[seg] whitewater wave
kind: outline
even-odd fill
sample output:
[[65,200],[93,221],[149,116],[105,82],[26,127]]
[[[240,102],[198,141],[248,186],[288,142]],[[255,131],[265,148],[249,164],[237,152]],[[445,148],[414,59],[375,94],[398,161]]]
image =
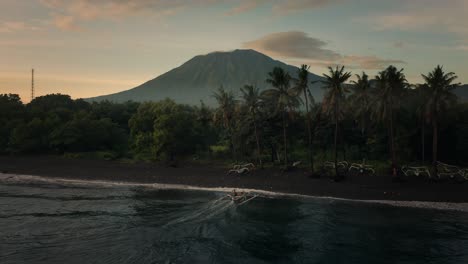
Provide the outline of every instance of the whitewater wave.
[[[0,184],[13,184],[17,183],[36,184],[54,184],[80,186],[87,187],[97,186],[102,187],[139,187],[157,189],[190,190],[199,191],[208,191],[228,193],[232,191],[233,187],[202,187],[178,184],[144,183],[121,182],[113,181],[89,180],[68,179],[58,178],[53,178],[31,175],[9,174],[0,173]],[[291,197],[311,199],[333,200],[385,205],[399,207],[422,208],[430,209],[445,210],[468,212],[468,203],[435,202],[421,201],[405,201],[383,200],[368,200],[341,198],[328,196],[315,196],[299,194],[278,192],[244,188],[234,188],[240,192],[244,192],[255,193],[263,197]],[[224,206],[221,211],[229,207],[230,203],[223,204]],[[180,219],[177,221],[186,221],[191,220]]]

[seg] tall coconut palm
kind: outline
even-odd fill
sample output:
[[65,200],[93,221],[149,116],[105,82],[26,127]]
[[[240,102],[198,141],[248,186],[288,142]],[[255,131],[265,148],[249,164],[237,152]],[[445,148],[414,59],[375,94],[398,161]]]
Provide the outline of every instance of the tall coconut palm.
[[438,121],[446,108],[452,103],[456,101],[456,97],[452,91],[456,88],[458,84],[452,84],[458,77],[452,72],[446,73],[443,71],[443,67],[438,65],[434,70],[426,75],[422,75],[423,79],[424,79],[429,90],[430,95],[429,95],[426,108],[427,110],[427,114],[432,124],[433,130],[433,149],[432,154],[433,172],[437,174],[438,129]]
[[396,161],[394,137],[394,125],[395,109],[397,109],[399,105],[399,99],[404,91],[408,84],[402,69],[399,70],[393,66],[389,66],[387,69],[379,73],[376,77],[376,79],[378,86],[376,105],[375,109],[377,117],[382,121],[387,123],[390,142],[389,146],[392,165],[391,165],[393,176],[396,176]]
[[217,110],[215,113],[215,122],[221,122],[223,126],[227,131],[229,136],[230,143],[230,147],[233,154],[234,160],[236,157],[235,149],[233,143],[233,138],[232,123],[235,112],[236,106],[236,102],[235,97],[232,91],[226,91],[221,85],[217,91],[213,93],[213,97],[217,100],[218,106]]
[[291,76],[280,67],[275,67],[272,71],[268,73],[269,78],[265,81],[273,86],[273,88],[266,90],[261,94],[270,100],[276,105],[276,110],[281,114],[282,118],[283,136],[284,152],[284,156],[285,166],[288,167],[287,136],[287,112],[295,108],[299,103],[297,95],[294,90],[290,88]]
[[251,115],[252,120],[253,124],[256,141],[257,149],[257,160],[261,167],[263,166],[261,156],[261,151],[260,144],[259,135],[257,127],[257,114],[258,110],[261,106],[262,102],[259,89],[251,85],[245,85],[241,90],[244,103],[248,110]]
[[[355,74],[357,80],[351,82],[353,83],[352,90],[352,94],[349,99],[350,99],[350,107],[352,108],[352,112],[357,121],[361,131],[361,135],[364,140],[367,140],[367,131],[369,124],[371,100],[372,96],[371,83],[370,85],[369,76],[364,72],[362,72],[362,75]],[[365,150],[367,150],[366,145],[368,144],[364,144]]]
[[416,110],[420,123],[421,131],[420,129],[421,135],[421,162],[425,164],[425,129],[427,121],[426,110],[426,106],[428,99],[429,93],[429,89],[426,84],[419,84],[415,86],[417,96],[416,98],[416,102],[417,106]]
[[337,65],[336,68],[328,67],[329,71],[329,74],[323,74],[326,80],[322,81],[324,87],[327,91],[325,96],[323,102],[324,111],[328,113],[333,113],[335,123],[334,144],[334,156],[335,174],[335,178],[338,179],[337,152],[337,147],[338,131],[340,111],[340,104],[345,98],[345,93],[349,91],[343,85],[351,76],[351,72],[345,72],[343,65],[340,69]]
[[363,71],[362,75],[355,75],[357,79],[356,81],[352,81],[353,85],[352,90],[353,90],[352,103],[355,110],[355,114],[359,121],[359,125],[361,128],[361,133],[365,134],[367,127],[367,121],[369,116],[370,110],[371,96],[371,87],[369,79],[367,74]]
[[305,118],[307,127],[308,135],[308,149],[310,165],[311,172],[313,172],[314,168],[312,148],[312,139],[311,120],[309,108],[309,100],[313,99],[308,88],[309,80],[308,81],[309,74],[309,70],[310,66],[303,64],[299,70],[298,68],[296,83],[295,89],[297,94],[303,94],[306,109],[306,113]]

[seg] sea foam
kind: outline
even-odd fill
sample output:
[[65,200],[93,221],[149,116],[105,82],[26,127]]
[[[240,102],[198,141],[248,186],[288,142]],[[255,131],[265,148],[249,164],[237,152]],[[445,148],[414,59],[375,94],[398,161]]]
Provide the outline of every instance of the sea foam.
[[55,178],[31,175],[9,174],[0,173],[0,184],[18,184],[22,183],[31,184],[51,184],[66,185],[81,186],[117,187],[138,187],[156,189],[190,190],[199,191],[223,192],[227,193],[235,189],[239,192],[244,192],[255,193],[263,197],[290,197],[308,199],[316,199],[327,200],[344,201],[362,203],[378,204],[399,207],[421,208],[442,210],[446,210],[468,212],[468,203],[437,202],[419,201],[405,201],[383,200],[367,200],[342,198],[327,196],[315,196],[291,193],[277,192],[255,189],[242,188],[224,187],[203,187],[179,184],[147,183],[120,182],[116,181],[88,180]]

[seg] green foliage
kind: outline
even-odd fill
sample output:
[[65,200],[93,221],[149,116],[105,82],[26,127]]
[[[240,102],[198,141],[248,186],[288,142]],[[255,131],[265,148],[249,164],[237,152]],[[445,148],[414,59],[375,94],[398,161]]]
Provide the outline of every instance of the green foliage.
[[344,65],[340,69],[337,65],[335,69],[329,67],[329,74],[324,74],[325,80],[322,82],[327,92],[325,95],[323,102],[323,107],[324,111],[328,114],[333,114],[336,120],[334,121],[338,122],[341,112],[340,105],[344,103],[345,98],[345,94],[349,92],[349,89],[344,85],[347,80],[351,77],[351,72],[344,72]]
[[4,153],[8,151],[9,140],[14,129],[22,124],[25,117],[25,108],[21,101],[20,96],[13,94],[1,94],[0,97],[0,153]]
[[162,156],[169,157],[170,161],[174,159],[176,155],[181,155],[193,153],[196,148],[198,133],[197,128],[195,123],[196,119],[194,114],[191,108],[180,105],[178,105],[172,101],[167,100],[156,104],[154,109],[156,117],[154,121],[153,134],[154,145],[153,150],[156,156]]
[[[382,173],[388,174],[390,163],[394,166],[396,161],[420,165],[423,154],[429,156],[434,153],[435,142],[440,142],[436,151],[438,160],[450,163],[467,165],[468,147],[468,104],[457,103],[453,94],[455,74],[443,72],[442,67],[437,67],[425,77],[426,84],[411,87],[406,81],[403,71],[391,66],[380,72],[373,81],[363,72],[352,85],[345,83],[351,75],[342,68],[330,69],[324,80],[327,92],[322,103],[314,103],[308,88],[307,66],[303,65],[294,80],[285,69],[275,68],[269,73],[267,82],[272,88],[261,90],[251,85],[242,86],[238,99],[231,90],[219,88],[213,96],[219,104],[215,110],[202,103],[198,106],[180,105],[168,99],[162,101],[142,103],[127,102],[118,104],[107,101],[95,103],[71,99],[68,95],[55,94],[38,97],[28,104],[23,104],[17,95],[0,95],[0,153],[62,154],[72,158],[173,161],[185,158],[199,162],[203,160],[249,161],[268,166],[275,164],[289,165],[294,161],[301,160],[304,167],[315,162],[320,163],[334,159],[360,162],[365,159]],[[307,111],[298,107],[303,102]]]
[[14,152],[25,153],[29,152],[31,153],[48,152],[48,133],[52,126],[50,120],[44,121],[38,118],[35,118],[28,122],[18,125],[13,131],[10,138],[10,147]]
[[329,66],[329,75],[324,74],[325,80],[323,81],[324,87],[327,91],[324,99],[323,106],[324,112],[328,114],[333,114],[335,123],[334,140],[334,149],[335,177],[338,178],[338,170],[337,161],[338,157],[337,148],[339,123],[342,115],[342,111],[345,99],[345,93],[349,92],[345,86],[345,82],[351,77],[351,72],[344,72],[344,65],[340,69],[337,65],[335,70]]
[[295,108],[299,106],[300,100],[296,89],[290,87],[292,78],[283,68],[279,67],[275,67],[272,71],[268,73],[269,77],[266,82],[270,84],[273,88],[266,90],[262,93],[262,95],[268,103],[272,105],[276,113],[281,115],[282,120],[283,140],[283,149],[284,153],[283,158],[285,167],[289,166],[288,165],[288,153],[287,149],[288,145],[288,139],[287,132],[288,122],[287,113],[291,116]]
[[213,145],[209,147],[212,154],[213,158],[217,159],[224,158],[228,158],[229,154],[229,148],[225,145]]
[[[94,112],[90,104],[82,100],[72,100],[68,95],[52,94],[36,98],[24,107],[17,95],[0,95],[0,107],[3,111],[0,117],[6,125],[0,129],[2,137],[0,144],[0,152],[25,153],[53,153],[76,152],[91,152],[107,150],[119,153],[124,153],[127,147],[126,121],[122,126],[112,121],[104,112],[99,115]],[[95,107],[106,103],[94,104]]]
[[132,141],[133,152],[149,154],[155,159],[160,160],[174,160],[176,156],[188,155],[194,153],[200,140],[203,127],[197,121],[196,113],[192,107],[177,104],[171,100],[167,99],[156,103],[143,103],[138,109],[136,113],[129,121]]
[[111,150],[121,152],[126,148],[127,138],[125,131],[119,127],[116,123],[113,123],[110,118],[97,119],[92,119],[88,116],[83,116],[81,117],[77,117],[68,122],[64,125],[57,128],[50,133],[49,143],[52,148],[61,153],[70,151],[75,152],[106,150]]

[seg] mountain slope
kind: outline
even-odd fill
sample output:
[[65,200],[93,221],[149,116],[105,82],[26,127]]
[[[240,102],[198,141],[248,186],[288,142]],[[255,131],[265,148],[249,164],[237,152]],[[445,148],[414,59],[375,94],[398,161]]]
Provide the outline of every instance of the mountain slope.
[[464,84],[466,85],[462,85],[453,91],[459,97],[459,101],[462,102],[468,102],[468,84]]
[[[87,100],[96,101],[108,100],[116,102],[122,102],[130,100],[137,101],[155,101],[170,98],[179,103],[194,104],[198,104],[201,100],[210,105],[214,105],[213,93],[218,87],[222,86],[228,90],[232,90],[236,95],[240,94],[240,88],[247,84],[251,84],[263,89],[270,88],[266,81],[269,72],[275,67],[281,67],[287,71],[293,76],[295,76],[298,68],[281,62],[253,50],[237,50],[230,52],[215,52],[204,55],[200,55],[193,58],[182,65],[162,75],[139,86],[129,90],[113,94],[96,97]],[[322,99],[323,92],[319,84],[311,85],[311,91],[317,101]],[[309,78],[312,81],[318,80],[322,78],[311,73]]]

